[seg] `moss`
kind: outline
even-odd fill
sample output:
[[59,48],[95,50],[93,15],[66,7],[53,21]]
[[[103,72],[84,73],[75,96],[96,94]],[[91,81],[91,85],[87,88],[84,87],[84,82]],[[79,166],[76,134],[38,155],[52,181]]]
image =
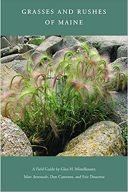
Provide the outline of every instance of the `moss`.
[[42,38],[36,38],[32,39],[28,42],[31,44],[33,44],[38,46],[45,40]]

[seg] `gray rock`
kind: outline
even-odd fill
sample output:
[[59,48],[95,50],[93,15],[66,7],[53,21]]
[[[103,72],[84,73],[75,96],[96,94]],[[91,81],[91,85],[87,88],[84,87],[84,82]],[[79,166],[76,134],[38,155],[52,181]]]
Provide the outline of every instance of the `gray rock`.
[[42,43],[41,45],[37,47],[36,51],[43,53],[44,52],[50,52],[52,54],[59,50],[61,45],[62,45],[63,39],[59,37],[55,36],[52,36],[48,38],[43,42]]
[[27,137],[23,131],[15,124],[9,119],[4,117],[1,117],[1,156],[32,156],[33,154],[32,150],[31,145]]
[[119,92],[120,91],[125,91],[127,90],[128,76],[128,69],[127,67],[128,59],[127,57],[123,57],[118,59],[117,60],[112,63],[111,63],[113,70],[113,74],[114,74],[111,80],[112,80],[111,82],[114,87],[115,90]]
[[24,60],[23,56],[20,54],[11,54],[13,55],[9,55],[5,57],[3,57],[0,59],[1,63],[6,63],[10,62],[14,60]]
[[19,44],[23,44],[28,42],[29,41],[29,37],[31,36],[5,36],[1,38],[6,40],[6,42],[7,42],[9,43],[5,46],[1,48],[4,48],[10,46],[15,46]]
[[81,44],[77,39],[76,41],[75,37],[71,36],[65,36],[63,39],[63,43],[61,48],[60,46],[60,50],[56,52],[53,56],[53,63],[55,63],[61,60],[64,56],[67,51],[76,51],[81,45]]
[[70,36],[65,36],[63,39],[63,46],[61,47],[66,48],[77,47],[81,45],[81,43],[76,39],[74,38],[76,37]]
[[59,154],[58,156],[114,156],[123,155],[125,152],[124,145],[124,141],[121,134],[121,130],[119,126],[115,123],[110,121],[102,121],[93,125],[84,132],[75,138],[70,141],[67,146],[65,150],[65,152]]
[[110,43],[117,44],[121,46],[122,45],[127,45],[128,43],[128,37],[126,36],[77,36],[76,39],[77,39],[82,42],[83,42],[85,41],[95,45],[96,43],[99,44],[106,43]]
[[0,41],[1,47],[1,48],[5,48],[12,45],[10,43],[5,37],[1,37],[0,39],[1,43]]
[[18,36],[18,41],[20,44],[24,44],[28,42],[29,41],[29,37],[23,36]]
[[3,57],[14,54],[21,53],[25,53],[29,51],[33,52],[32,51],[32,49],[34,53],[34,50],[38,47],[36,45],[30,44],[17,44],[19,45],[7,47],[0,50],[1,54],[1,57]]
[[97,49],[101,55],[105,55],[105,56],[109,57],[110,61],[112,62],[117,59],[117,51],[120,46],[124,46],[125,44],[125,47],[128,43],[128,37],[126,36],[120,36],[122,37],[118,36],[78,36],[76,37],[79,41],[83,42],[85,41],[94,47],[97,48]]
[[55,64],[59,62],[63,59],[65,54],[69,49],[67,48],[63,48],[65,49],[62,49],[58,51],[54,54],[52,58],[53,58],[53,63]]
[[113,42],[106,42],[108,43],[105,42],[103,43],[102,43],[98,49],[98,50],[100,54],[109,58],[112,63],[117,57],[117,51],[120,46],[120,44],[117,44]]
[[42,55],[42,53],[49,52],[47,53],[53,54],[60,49],[61,45],[62,47],[63,39],[61,38],[56,36],[52,36],[48,38],[43,42],[42,42],[40,46],[39,45],[33,54],[32,53],[32,58],[33,62],[35,65],[39,63],[41,59]]
[[[14,71],[10,66],[6,64],[2,64],[1,67],[1,73],[2,75],[0,76],[1,88],[0,92],[1,94],[1,114],[4,116],[6,116],[5,112],[6,104],[7,104],[9,95],[15,95],[13,94],[19,91],[19,85],[18,81],[19,82],[21,78],[22,77],[17,75],[20,75]],[[15,75],[15,77],[13,81],[13,87],[12,85],[10,90],[10,87],[12,79]]]
[[127,124],[128,119],[127,108],[127,91],[122,91],[124,92],[117,92],[116,95],[116,101],[115,110],[117,115],[115,115],[119,118],[116,118],[116,122],[121,123],[123,122],[126,126]]
[[2,63],[1,68],[1,74],[3,75],[0,76],[1,88],[1,93],[8,91],[10,83],[12,79],[16,74],[17,76],[17,74],[13,69],[8,67],[8,66],[4,64],[4,66]]
[[67,48],[64,48],[58,51],[54,54],[52,58],[53,58],[53,64],[55,64],[59,62],[63,59],[66,52],[71,51],[76,51],[79,47],[81,45],[77,45],[75,46]]
[[126,57],[128,57],[128,45],[126,46],[122,46],[118,48],[117,53],[117,58]]
[[2,57],[3,57],[7,56],[11,54],[15,54],[18,53],[19,49],[19,47],[17,46],[14,47],[10,46],[5,48],[4,48],[0,50],[1,56]]
[[[43,39],[46,39],[52,36],[48,35],[45,35],[47,36],[41,36],[45,38]],[[55,35],[53,36],[61,37],[61,35]]]
[[6,63],[1,64],[4,65],[10,68],[11,69],[12,69],[16,72],[24,75],[25,74],[28,62],[27,60],[16,60]]
[[128,74],[128,70],[127,66],[128,62],[128,57],[122,57],[117,59],[112,63],[110,64],[113,66],[116,64],[120,64],[121,70],[126,73]]
[[[29,42],[31,39],[40,37],[42,36],[38,36],[34,35],[36,36],[18,36],[18,41],[20,44],[24,44]],[[43,35],[42,37],[44,37]]]
[[22,44],[24,45],[19,45],[20,49],[19,48],[19,53],[25,53],[29,51],[33,51],[34,52],[37,47],[36,45],[32,44]]

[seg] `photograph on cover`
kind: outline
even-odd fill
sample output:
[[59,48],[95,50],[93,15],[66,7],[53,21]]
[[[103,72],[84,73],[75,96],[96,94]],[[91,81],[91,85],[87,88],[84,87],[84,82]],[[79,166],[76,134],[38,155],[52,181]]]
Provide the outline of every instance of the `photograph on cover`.
[[127,90],[127,83],[128,77],[127,72],[127,63],[128,59],[127,55],[128,39],[126,36],[63,36],[59,35],[49,36],[7,36],[1,35],[1,118],[2,122],[1,131],[1,156],[127,156]]

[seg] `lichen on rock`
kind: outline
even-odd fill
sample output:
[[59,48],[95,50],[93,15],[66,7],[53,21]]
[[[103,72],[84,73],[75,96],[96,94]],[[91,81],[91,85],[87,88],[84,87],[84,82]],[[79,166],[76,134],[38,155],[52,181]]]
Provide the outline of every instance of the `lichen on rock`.
[[84,132],[75,138],[70,141],[66,147],[64,152],[63,152],[57,155],[59,156],[114,156],[123,155],[125,151],[124,148],[124,142],[122,137],[120,128],[116,123],[109,121],[102,121],[93,125]]

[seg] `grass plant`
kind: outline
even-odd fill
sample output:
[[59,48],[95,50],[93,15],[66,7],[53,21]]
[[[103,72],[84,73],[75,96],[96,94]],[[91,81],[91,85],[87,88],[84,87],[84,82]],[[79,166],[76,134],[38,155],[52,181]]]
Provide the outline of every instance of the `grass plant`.
[[114,92],[111,83],[113,76],[111,67],[107,60],[102,58],[98,53],[96,49],[91,48],[84,43],[77,51],[67,51],[59,62],[53,65],[52,63],[52,59],[49,55],[45,54],[42,55],[41,63],[42,65],[41,69],[36,70],[32,68],[31,64],[28,65],[27,70],[27,75],[23,76],[19,74],[12,79],[9,92],[3,96],[3,101],[5,104],[3,112],[5,116],[9,117],[23,129],[33,146],[39,146],[44,154],[50,154],[50,147],[54,148],[58,153],[62,149],[57,149],[59,144],[63,148],[66,142],[87,128],[94,123],[103,120],[108,119],[113,111],[113,96]]

